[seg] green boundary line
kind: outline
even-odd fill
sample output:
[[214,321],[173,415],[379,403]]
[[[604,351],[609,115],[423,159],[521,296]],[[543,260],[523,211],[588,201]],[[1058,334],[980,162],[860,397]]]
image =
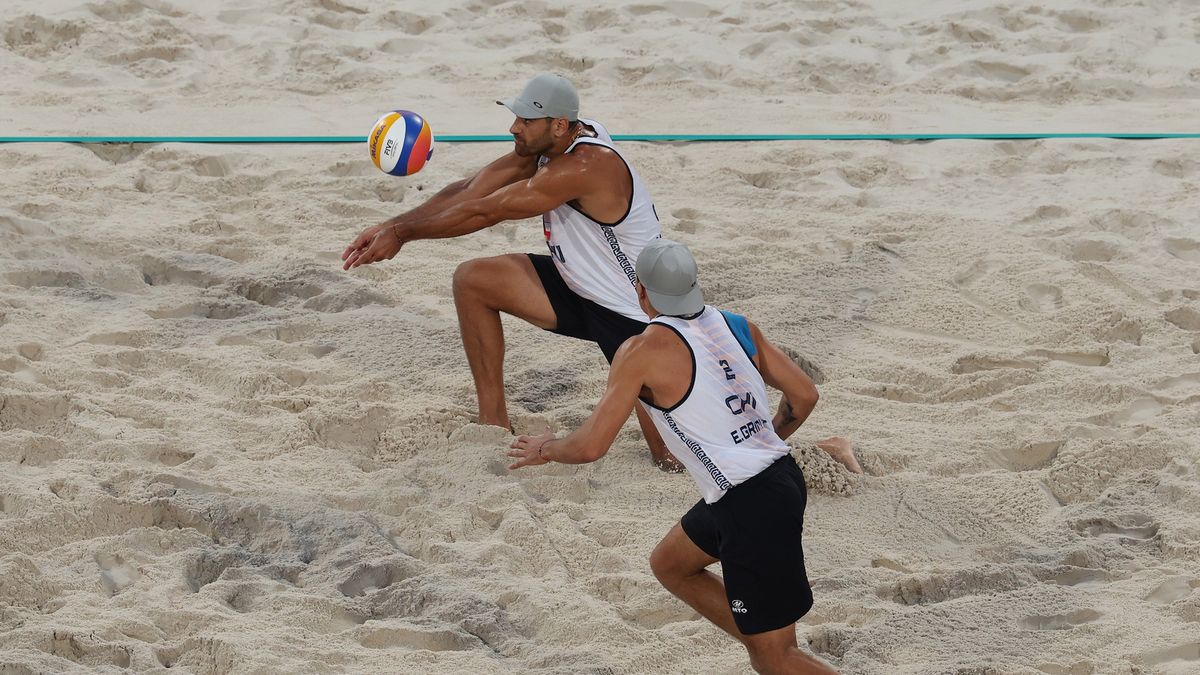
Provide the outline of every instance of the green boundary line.
[[[1200,139],[1200,133],[965,133],[932,134],[633,134],[616,134],[612,137],[618,141],[667,142],[746,142],[769,141],[908,141],[964,140],[1105,139],[1142,140],[1171,139]],[[139,144],[170,143],[280,144],[327,144],[366,143],[366,136],[0,136],[0,143],[135,143]],[[449,143],[507,142],[512,140],[511,135],[436,135],[436,142]]]

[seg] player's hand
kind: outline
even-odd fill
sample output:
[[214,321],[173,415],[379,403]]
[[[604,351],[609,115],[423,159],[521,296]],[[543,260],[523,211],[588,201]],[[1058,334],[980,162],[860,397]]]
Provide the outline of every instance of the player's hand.
[[342,258],[345,262],[343,266],[344,271],[362,265],[392,259],[400,250],[403,244],[396,235],[394,229],[386,222],[381,224],[367,228],[351,243],[343,253]]
[[548,442],[555,439],[556,435],[547,427],[543,434],[536,436],[521,435],[511,445],[507,455],[518,460],[509,466],[510,470],[528,466],[535,466],[545,464],[550,461],[541,456],[540,449]]

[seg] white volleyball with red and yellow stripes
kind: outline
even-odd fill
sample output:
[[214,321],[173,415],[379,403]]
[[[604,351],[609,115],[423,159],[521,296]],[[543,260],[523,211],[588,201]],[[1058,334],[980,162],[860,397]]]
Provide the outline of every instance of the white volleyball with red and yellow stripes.
[[432,155],[434,140],[430,125],[418,114],[405,110],[395,110],[382,115],[375,124],[368,138],[368,146],[371,158],[377,168],[389,174],[397,176],[405,176],[413,174],[420,170]]

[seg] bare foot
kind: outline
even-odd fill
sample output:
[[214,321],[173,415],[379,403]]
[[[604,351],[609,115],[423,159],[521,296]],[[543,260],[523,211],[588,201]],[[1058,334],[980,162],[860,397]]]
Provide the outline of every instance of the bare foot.
[[863,471],[854,454],[852,442],[847,438],[834,436],[814,443],[816,446],[828,453],[833,459],[846,467],[851,473],[862,474]]

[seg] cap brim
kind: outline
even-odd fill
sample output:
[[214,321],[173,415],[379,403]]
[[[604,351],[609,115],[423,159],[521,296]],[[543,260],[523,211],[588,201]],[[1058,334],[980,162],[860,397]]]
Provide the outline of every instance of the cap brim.
[[702,290],[697,284],[686,295],[676,296],[663,294],[652,291],[648,288],[646,290],[651,306],[660,313],[670,316],[686,316],[698,313],[703,310],[705,305]]
[[545,112],[518,100],[514,99],[509,101],[497,100],[496,103],[507,108],[518,117],[525,119],[538,119],[548,117]]

